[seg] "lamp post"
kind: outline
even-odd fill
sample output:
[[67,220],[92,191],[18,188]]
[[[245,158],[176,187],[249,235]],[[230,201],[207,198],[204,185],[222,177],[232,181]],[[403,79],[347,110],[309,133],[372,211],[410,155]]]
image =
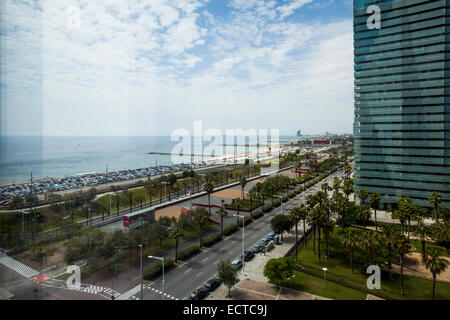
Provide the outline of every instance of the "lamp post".
[[245,231],[244,233],[245,226],[244,217],[245,216],[236,214],[233,216],[239,217],[237,218],[242,218],[243,225],[242,226],[242,260],[243,264],[242,271],[244,275],[245,262],[244,253],[244,251]]
[[24,215],[28,215],[29,213],[24,211],[23,208],[20,212],[22,217],[22,229],[21,238],[23,242],[24,239]]
[[141,244],[137,246],[140,247],[140,265],[141,281],[141,300],[143,300],[143,245]]
[[147,257],[150,259],[154,259],[161,260],[162,262],[162,270],[163,274],[162,281],[162,292],[161,296],[163,300],[165,286],[165,282],[164,265],[164,257],[150,256]]
[[168,200],[167,191],[167,184],[170,184],[170,182],[163,181],[162,184],[164,184],[165,188],[165,195],[168,201],[170,200]]
[[322,267],[322,269],[324,273],[324,285],[326,288],[326,272],[328,269],[324,267],[323,269]]
[[192,186],[191,184],[189,191],[189,208],[191,214],[192,211]]

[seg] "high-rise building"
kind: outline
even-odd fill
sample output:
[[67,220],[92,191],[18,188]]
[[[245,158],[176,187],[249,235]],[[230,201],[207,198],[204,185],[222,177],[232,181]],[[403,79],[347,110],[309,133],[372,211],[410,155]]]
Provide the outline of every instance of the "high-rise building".
[[401,195],[409,195],[416,205],[430,206],[428,199],[431,192],[438,191],[442,195],[444,206],[450,206],[450,35],[450,1],[446,0],[427,1],[423,0],[354,0],[355,119],[354,126],[355,150],[355,189],[364,189],[370,192],[379,192],[382,196],[381,208],[391,208]]

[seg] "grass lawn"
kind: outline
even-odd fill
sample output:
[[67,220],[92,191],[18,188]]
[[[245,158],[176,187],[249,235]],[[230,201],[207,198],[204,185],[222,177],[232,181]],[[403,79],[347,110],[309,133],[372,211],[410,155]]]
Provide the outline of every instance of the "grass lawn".
[[[342,299],[355,299],[355,294],[339,287],[350,288],[360,292],[364,295],[370,293],[388,299],[402,299],[425,300],[432,298],[432,281],[430,280],[416,277],[404,276],[404,296],[400,294],[400,275],[382,272],[381,286],[381,290],[371,290],[367,289],[366,283],[368,276],[365,272],[365,269],[359,266],[355,266],[353,274],[351,270],[347,250],[340,246],[336,233],[334,233],[330,240],[329,247],[330,255],[328,264],[324,255],[325,245],[325,241],[321,241],[321,248],[322,254],[321,263],[318,262],[317,245],[316,246],[316,254],[313,253],[312,246],[312,235],[308,240],[306,249],[300,249],[298,256],[299,263],[305,267],[304,271],[311,277],[317,278],[317,282],[312,281],[307,278],[300,276],[285,282],[284,286],[290,287],[326,297]],[[438,281],[436,285],[436,299],[450,299],[450,283]],[[323,288],[323,267],[327,267],[327,282],[334,282],[338,287],[331,287],[327,290]],[[355,263],[361,262],[364,256],[363,252],[358,250],[355,253]],[[318,292],[326,292],[322,295]],[[420,242],[417,244],[420,249]],[[413,241],[413,246],[417,245]],[[305,279],[304,283],[300,280]]]
[[280,286],[288,287],[297,290],[320,296],[337,300],[343,300],[341,299],[352,300],[366,300],[367,293],[356,290],[333,282],[327,281],[324,284],[323,278],[321,278],[302,272],[295,271],[294,273],[295,277],[293,277],[288,281],[280,282]]

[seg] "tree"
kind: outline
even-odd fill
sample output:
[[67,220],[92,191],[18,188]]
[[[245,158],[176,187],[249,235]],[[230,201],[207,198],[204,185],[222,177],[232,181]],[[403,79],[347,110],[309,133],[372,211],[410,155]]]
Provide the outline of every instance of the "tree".
[[378,193],[376,192],[372,192],[369,197],[369,201],[373,210],[374,210],[374,216],[376,231],[378,231],[377,224],[377,209],[378,209],[381,198],[381,195]]
[[136,201],[136,203],[138,203],[140,207],[141,210],[143,206],[143,204],[145,201],[145,197],[142,195],[138,194],[135,199]]
[[179,239],[183,238],[185,235],[181,228],[175,228],[177,229],[173,229],[170,233],[170,236],[173,240],[174,238],[176,243],[175,248],[175,263],[179,262],[178,261],[177,258],[179,242]]
[[398,234],[393,224],[387,224],[382,227],[383,231],[383,238],[385,243],[386,243],[388,251],[388,267],[392,269],[392,252],[395,241],[398,237]]
[[214,189],[214,186],[209,182],[204,185],[204,190],[207,194],[208,196],[208,210],[210,216],[211,214],[211,209],[210,196]]
[[309,212],[307,207],[302,203],[298,208],[299,212],[299,216],[300,218],[303,222],[303,243],[305,249],[306,247],[306,221],[308,217]]
[[241,191],[241,199],[244,200],[244,189],[247,183],[247,181],[245,177],[241,177],[240,181]]
[[433,205],[434,209],[434,217],[436,221],[439,219],[439,205],[442,201],[442,197],[440,193],[436,191],[435,191],[431,193],[429,197],[429,202]]
[[354,184],[353,179],[352,179],[348,176],[344,178],[342,188],[343,192],[345,195],[346,200],[348,200],[351,193],[353,193],[354,188]]
[[290,208],[288,215],[288,217],[291,222],[291,224],[295,226],[296,241],[295,242],[295,261],[297,264],[298,260],[298,256],[297,258],[298,252],[298,224],[301,218],[301,211],[300,207],[295,207],[291,209]]
[[162,246],[162,240],[167,237],[167,226],[164,225],[158,221],[157,223],[154,223],[151,225],[153,230],[151,230],[151,231],[159,241],[159,244],[161,248]]
[[434,239],[439,242],[446,248],[447,254],[449,254],[450,240],[450,221],[446,220],[448,221],[434,223],[432,227],[432,234]]
[[283,232],[288,231],[290,230],[292,226],[291,222],[287,216],[283,214],[279,214],[270,220],[272,230],[276,233],[281,235],[281,239],[283,242]]
[[404,260],[405,256],[411,253],[412,249],[409,239],[408,239],[403,235],[402,235],[396,239],[394,243],[394,247],[400,259],[400,267],[401,287],[401,295],[405,294],[404,293],[403,274]]
[[423,263],[426,269],[430,270],[432,274],[433,278],[433,284],[432,295],[433,301],[435,298],[435,291],[436,281],[437,275],[438,275],[445,271],[447,267],[447,261],[444,259],[439,257],[439,254],[437,250],[433,248],[430,253],[431,254],[426,253],[422,260]]
[[208,221],[209,215],[207,210],[201,207],[197,207],[194,213],[194,221],[200,228],[200,247],[202,247],[203,228],[205,228],[204,227]]
[[152,204],[152,198],[155,192],[154,187],[152,182],[149,177],[148,180],[146,184],[145,183],[145,188],[149,198],[149,205],[151,208]]
[[362,205],[357,207],[357,216],[363,223],[363,227],[365,231],[367,222],[370,218],[371,213],[369,207],[365,206],[366,205]]
[[113,200],[116,206],[116,213],[118,217],[119,213],[121,202],[120,194],[116,193],[115,195],[114,193]]
[[373,260],[380,248],[380,242],[376,233],[372,231],[368,231],[365,236],[361,238],[359,244],[362,249],[366,251],[369,257],[369,265],[373,265]]
[[231,288],[236,284],[238,280],[237,273],[237,269],[233,268],[230,261],[226,260],[227,261],[220,261],[218,267],[218,276],[221,281],[228,289],[228,297],[231,297]]
[[294,264],[292,259],[288,257],[283,257],[275,259],[271,259],[265,264],[263,272],[264,276],[268,278],[271,283],[276,283],[277,287],[279,286],[279,282],[289,277],[293,274]]
[[356,233],[352,230],[351,229],[349,230],[345,230],[342,240],[343,245],[349,250],[350,256],[350,262],[352,273],[354,272],[353,263],[354,252],[356,248],[357,244],[357,237]]
[[223,220],[225,216],[228,216],[228,212],[225,209],[224,204],[224,200],[220,200],[222,201],[222,205],[216,213],[216,214],[220,216],[221,220],[221,225],[220,234],[222,238],[223,236]]
[[404,232],[406,219],[407,221],[408,219],[408,239],[410,235],[410,223],[411,217],[414,213],[416,209],[411,200],[409,196],[403,195],[398,201],[398,209],[397,213],[399,214],[399,218],[402,223],[403,231]]
[[369,196],[368,192],[366,190],[362,189],[358,190],[357,190],[356,194],[357,196],[360,200],[362,205],[364,205],[365,202]]
[[425,225],[423,221],[423,219],[419,219],[419,220],[414,231],[414,235],[419,239],[421,243],[422,253],[422,257],[425,257],[426,251],[426,241],[428,234],[428,230]]
[[320,207],[314,207],[311,211],[309,218],[310,216],[310,224],[313,225],[313,230],[314,234],[317,230],[318,240],[317,238],[318,250],[318,259],[319,265],[321,262],[321,250],[320,246],[321,242],[321,231],[325,216],[323,208],[319,206]]
[[325,217],[322,228],[325,237],[326,243],[326,259],[328,264],[329,250],[329,237],[332,232],[333,232],[334,226],[335,225],[333,221],[328,217]]

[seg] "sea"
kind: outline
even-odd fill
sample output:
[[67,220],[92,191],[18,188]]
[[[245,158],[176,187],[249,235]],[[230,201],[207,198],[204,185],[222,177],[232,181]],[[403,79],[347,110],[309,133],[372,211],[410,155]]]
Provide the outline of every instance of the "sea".
[[[170,136],[128,137],[115,137],[109,136],[95,137],[81,136],[77,137],[61,136],[0,136],[0,184],[29,181],[32,172],[34,179],[49,178],[60,178],[84,173],[114,171],[152,167],[159,165],[169,165],[174,163],[171,155],[148,154],[154,152],[170,153],[179,141],[172,141]],[[280,143],[285,143],[296,140],[296,136],[280,136]],[[239,145],[235,148],[237,153],[248,151],[249,147]],[[201,155],[195,155],[192,160],[197,161],[203,160]]]

